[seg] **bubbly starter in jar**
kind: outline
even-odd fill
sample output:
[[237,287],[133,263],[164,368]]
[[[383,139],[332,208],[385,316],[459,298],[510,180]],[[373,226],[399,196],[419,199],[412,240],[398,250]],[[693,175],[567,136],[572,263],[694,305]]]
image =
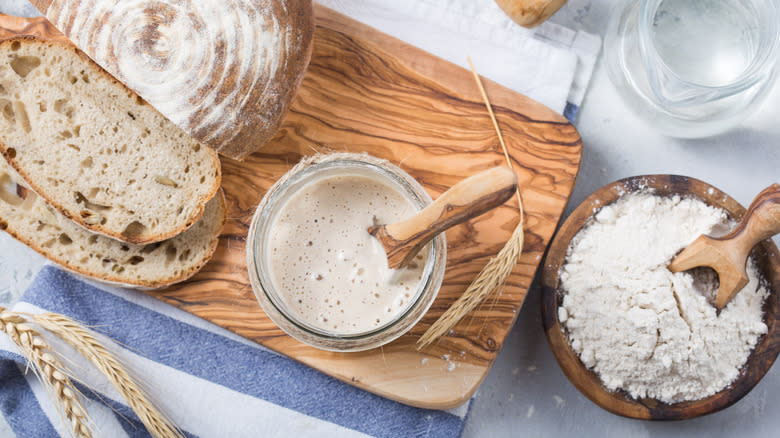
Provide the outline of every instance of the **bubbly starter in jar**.
[[267,245],[269,277],[290,312],[309,325],[332,333],[345,335],[366,332],[377,328],[393,320],[407,309],[417,293],[427,258],[427,247],[420,252],[409,266],[396,271],[388,268],[385,251],[380,242],[367,232],[367,228],[375,223],[390,224],[412,216],[419,210],[403,193],[376,179],[358,174],[324,175],[305,185],[290,197],[272,220]]

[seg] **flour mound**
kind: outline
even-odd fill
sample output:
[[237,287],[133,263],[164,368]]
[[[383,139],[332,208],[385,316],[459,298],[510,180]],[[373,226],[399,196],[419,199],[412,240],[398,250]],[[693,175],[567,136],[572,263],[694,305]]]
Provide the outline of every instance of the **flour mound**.
[[717,275],[711,270],[697,270],[675,274],[666,269],[672,258],[701,234],[724,235],[733,225],[727,219],[725,212],[695,199],[656,196],[651,193],[633,193],[603,208],[573,239],[560,273],[561,287],[565,294],[559,314],[572,347],[586,366],[598,374],[606,387],[612,390],[623,389],[635,398],[655,398],[667,404],[704,398],[720,391],[735,380],[761,335],[768,331],[763,319],[762,305],[769,292],[760,282],[757,268],[752,258],[748,263],[749,284],[718,315],[712,303],[717,289]]

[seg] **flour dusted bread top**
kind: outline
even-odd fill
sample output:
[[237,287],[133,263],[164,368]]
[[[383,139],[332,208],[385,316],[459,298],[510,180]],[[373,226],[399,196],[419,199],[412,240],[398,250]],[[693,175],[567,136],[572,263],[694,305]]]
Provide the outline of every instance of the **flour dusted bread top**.
[[122,0],[33,0],[33,4],[62,32],[101,66],[135,91],[168,118],[194,137],[232,158],[242,158],[260,147],[273,137],[283,120],[309,62],[314,24],[311,0]]
[[99,280],[144,288],[156,288],[183,280],[198,272],[212,256],[218,244],[218,237],[225,220],[225,209],[224,198],[220,193],[207,203],[204,214],[195,225],[183,233],[166,241],[144,245],[132,245],[89,232],[61,215],[27,187],[6,161],[0,158],[0,228],[51,260],[73,271]]
[[0,42],[0,150],[31,187],[65,215],[88,229],[131,243],[150,243],[170,238],[193,225],[202,214],[205,203],[214,196],[220,185],[220,165],[216,153],[190,137],[113,78],[71,45],[25,37]]

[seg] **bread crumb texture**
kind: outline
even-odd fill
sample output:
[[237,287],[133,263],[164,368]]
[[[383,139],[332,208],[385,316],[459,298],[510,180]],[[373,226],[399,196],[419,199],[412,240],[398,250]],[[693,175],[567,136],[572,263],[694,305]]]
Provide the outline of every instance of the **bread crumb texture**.
[[64,217],[28,188],[6,161],[0,159],[0,227],[48,258],[78,273],[102,280],[143,287],[158,287],[186,279],[198,271],[213,255],[225,217],[225,209],[223,197],[220,193],[207,203],[203,217],[190,229],[179,235],[166,241],[142,245],[132,245],[90,232]]
[[606,387],[612,390],[622,389],[636,399],[648,397],[669,403],[700,399],[717,393],[735,380],[761,335],[767,332],[761,309],[769,291],[763,286],[754,260],[748,262],[749,283],[718,315],[713,304],[717,288],[717,274],[707,268],[672,274],[667,268],[673,257],[701,234],[724,235],[735,225],[727,219],[725,211],[710,206],[699,200],[676,197],[662,197],[644,192],[624,196],[614,203],[603,207],[572,240],[560,277],[564,298],[557,314],[567,332],[570,343],[584,365],[598,374]]
[[167,239],[192,226],[203,213],[203,206],[218,190],[221,176],[219,162],[215,152],[195,141],[72,46],[30,38],[0,42],[0,149],[32,188],[63,213],[87,228],[131,243],[147,243]]

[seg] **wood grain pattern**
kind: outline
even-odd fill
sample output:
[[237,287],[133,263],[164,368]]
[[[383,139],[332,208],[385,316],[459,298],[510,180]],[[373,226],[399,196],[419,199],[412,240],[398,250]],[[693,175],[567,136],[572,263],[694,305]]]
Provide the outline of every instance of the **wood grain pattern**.
[[490,210],[503,204],[517,191],[517,177],[507,166],[499,166],[479,173],[461,181],[438,197],[435,201],[417,214],[398,223],[369,226],[367,231],[379,240],[386,252],[389,268],[398,269],[404,266],[431,240],[437,235],[454,226],[485,213]]
[[751,248],[757,243],[780,233],[780,185],[775,183],[761,191],[751,203],[743,221],[737,227],[733,232],[721,239],[725,240],[739,236],[743,236],[745,246]]
[[469,399],[487,373],[514,322],[540,260],[563,211],[574,184],[582,153],[580,136],[564,118],[540,104],[485,79],[485,83],[515,167],[526,211],[525,250],[506,285],[460,322],[448,336],[419,353],[415,348],[416,339],[457,299],[491,256],[500,251],[519,221],[516,203],[510,202],[482,216],[448,230],[448,267],[442,288],[427,315],[409,333],[382,348],[356,353],[331,353],[309,347],[287,336],[264,315],[249,285],[245,261],[245,240],[251,218],[265,191],[304,155],[330,151],[367,152],[398,164],[420,182],[434,198],[465,177],[506,162],[472,73],[318,5],[315,10],[318,25],[309,69],[283,128],[265,148],[240,162],[223,158],[223,186],[229,207],[228,220],[214,259],[197,275],[185,283],[157,292],[153,296],[298,360],[336,378],[375,393],[410,405],[440,409],[454,407]]
[[232,0],[208,1],[178,0],[32,0],[32,4],[78,47],[102,67],[129,87],[184,131],[221,153],[239,159],[266,144],[278,130],[305,72],[310,56],[314,24],[311,0],[266,0],[262,1]]
[[31,19],[0,14],[0,38],[3,39],[19,35],[26,35],[35,36],[46,39],[66,42],[70,41],[52,25],[49,21],[38,18]]
[[611,391],[604,387],[598,375],[584,366],[570,345],[563,327],[558,319],[558,312],[563,296],[559,289],[559,272],[565,258],[570,241],[593,214],[603,206],[613,202],[626,193],[651,189],[661,196],[683,195],[695,197],[709,204],[726,210],[732,220],[740,220],[745,214],[746,210],[730,196],[704,182],[688,177],[672,175],[649,175],[629,178],[612,183],[598,190],[577,207],[558,231],[545,260],[542,279],[543,294],[542,301],[542,311],[545,330],[549,344],[561,368],[572,383],[585,395],[601,407],[616,414],[633,418],[651,420],[674,420],[691,418],[715,412],[731,405],[747,394],[760,380],[773,364],[780,350],[780,332],[778,298],[780,291],[780,253],[772,241],[766,240],[754,249],[753,254],[769,286],[771,292],[764,305],[764,320],[768,327],[768,333],[761,337],[735,382],[723,390],[705,399],[671,404],[662,403],[654,399],[633,399],[625,391]]
[[760,242],[780,232],[780,185],[774,184],[761,191],[752,202],[742,220],[732,232],[725,236],[717,238],[703,235],[698,238],[673,259],[669,266],[671,272],[680,272],[702,266],[710,267],[718,273],[719,285],[715,300],[715,306],[722,310],[734,296],[748,284],[749,278],[745,267],[752,248]]

